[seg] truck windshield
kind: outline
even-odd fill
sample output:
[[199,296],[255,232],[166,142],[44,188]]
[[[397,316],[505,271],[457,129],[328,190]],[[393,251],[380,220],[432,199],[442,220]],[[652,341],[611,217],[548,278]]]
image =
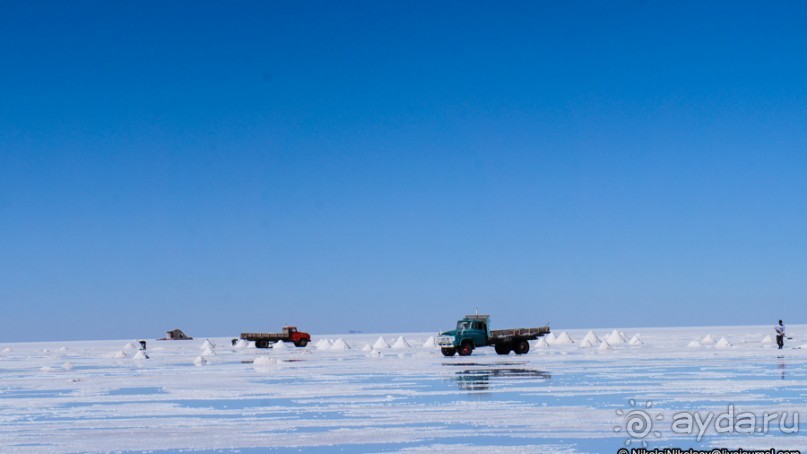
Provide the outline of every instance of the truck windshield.
[[470,329],[470,322],[468,321],[459,321],[457,324],[457,330],[463,330]]

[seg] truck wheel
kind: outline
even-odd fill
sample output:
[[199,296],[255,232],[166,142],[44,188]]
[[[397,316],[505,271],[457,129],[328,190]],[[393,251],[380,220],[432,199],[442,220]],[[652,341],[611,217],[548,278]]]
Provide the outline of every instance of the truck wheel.
[[500,355],[508,355],[513,347],[508,343],[497,343],[494,348],[495,348],[496,353]]
[[452,347],[444,347],[440,349],[443,355],[448,357],[452,356],[456,353],[456,349]]
[[297,347],[304,347],[307,345],[308,341],[307,339],[301,339],[294,345]]
[[256,348],[268,348],[269,344],[268,340],[257,340],[255,344]]
[[460,356],[468,356],[472,354],[473,348],[473,344],[470,342],[466,341],[461,345],[458,352]]
[[515,344],[514,350],[516,354],[520,355],[525,354],[529,352],[530,346],[528,341],[523,339],[518,341]]

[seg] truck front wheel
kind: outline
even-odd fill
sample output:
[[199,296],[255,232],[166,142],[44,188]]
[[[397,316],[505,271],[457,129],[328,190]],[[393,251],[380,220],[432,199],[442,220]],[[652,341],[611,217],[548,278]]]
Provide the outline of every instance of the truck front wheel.
[[307,345],[308,341],[307,339],[299,339],[295,344],[296,347],[304,347]]
[[507,355],[510,353],[512,346],[508,343],[497,343],[494,348],[495,348],[496,353],[500,355]]
[[473,348],[473,344],[470,342],[464,342],[460,347],[458,352],[460,356],[468,356],[472,354]]
[[530,348],[529,341],[523,339],[518,341],[515,344],[514,350],[516,354],[520,355],[528,353]]
[[444,347],[440,349],[443,355],[448,357],[452,356],[456,353],[456,349],[452,347]]

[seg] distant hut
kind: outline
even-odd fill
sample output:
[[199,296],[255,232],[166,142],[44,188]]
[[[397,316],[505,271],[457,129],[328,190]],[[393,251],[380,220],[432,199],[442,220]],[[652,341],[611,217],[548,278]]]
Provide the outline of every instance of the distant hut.
[[192,337],[188,336],[180,329],[176,329],[167,331],[166,337],[160,340],[192,340]]

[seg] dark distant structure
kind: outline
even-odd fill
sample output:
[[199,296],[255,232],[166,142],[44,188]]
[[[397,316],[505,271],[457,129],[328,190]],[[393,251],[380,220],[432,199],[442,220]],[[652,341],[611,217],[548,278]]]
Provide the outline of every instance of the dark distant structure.
[[175,329],[166,332],[166,337],[158,340],[192,340],[193,338],[187,335],[180,329]]

